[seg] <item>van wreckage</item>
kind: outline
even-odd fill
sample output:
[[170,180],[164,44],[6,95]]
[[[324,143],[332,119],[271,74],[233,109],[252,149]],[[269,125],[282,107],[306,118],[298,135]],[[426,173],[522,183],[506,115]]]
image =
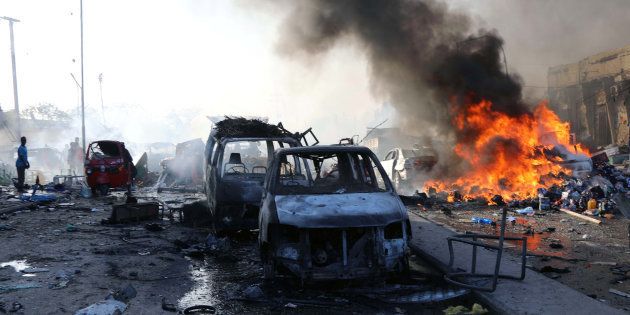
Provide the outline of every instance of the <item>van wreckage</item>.
[[372,151],[365,147],[332,145],[328,146],[283,148],[275,151],[265,183],[259,219],[259,244],[265,279],[272,279],[279,275],[291,275],[303,280],[322,280],[366,278],[408,271],[408,240],[412,237],[407,212],[380,163]]
[[234,118],[226,117],[215,124],[206,143],[204,158],[205,162],[204,183],[204,190],[207,198],[211,219],[215,232],[246,229],[255,229],[259,226],[257,221],[263,192],[263,183],[266,176],[270,158],[275,149],[308,145],[307,134],[312,138],[310,146],[320,143],[310,128],[302,133],[292,133],[285,129],[282,124],[272,125],[258,119]]

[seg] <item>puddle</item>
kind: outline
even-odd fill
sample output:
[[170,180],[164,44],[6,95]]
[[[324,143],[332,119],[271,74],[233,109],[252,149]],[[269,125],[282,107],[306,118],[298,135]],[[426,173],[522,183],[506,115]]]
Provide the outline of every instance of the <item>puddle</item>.
[[16,260],[12,261],[0,263],[0,268],[11,267],[16,271],[14,272],[20,272],[23,270],[31,267],[27,262],[26,260]]
[[24,273],[24,269],[25,270],[32,267],[31,265],[27,263],[27,260],[15,260],[13,261],[12,261],[0,263],[0,268],[4,268],[9,267],[13,268],[15,272],[21,273],[23,277],[35,277],[37,273]]
[[180,309],[200,304],[207,305],[217,305],[219,301],[217,298],[216,289],[216,282],[215,277],[217,270],[208,269],[206,266],[195,266],[194,263],[191,267],[191,278],[195,283],[192,289],[186,293],[183,297],[178,300],[178,305]]

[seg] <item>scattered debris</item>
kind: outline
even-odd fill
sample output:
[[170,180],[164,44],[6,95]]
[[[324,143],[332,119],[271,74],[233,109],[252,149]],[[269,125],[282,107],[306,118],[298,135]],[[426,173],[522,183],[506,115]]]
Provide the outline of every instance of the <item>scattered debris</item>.
[[122,314],[127,308],[127,304],[110,297],[110,298],[104,300],[93,304],[76,312],[75,311],[75,315],[107,315]]
[[557,268],[552,266],[547,265],[539,269],[539,272],[544,273],[549,273],[551,272],[560,274],[569,273],[570,273],[570,271],[568,267],[561,268]]
[[159,216],[159,203],[151,201],[149,202],[144,202],[132,204],[124,204],[114,205],[112,208],[112,213],[110,219],[106,222],[111,224],[115,223],[134,222],[144,220],[157,219]]
[[265,296],[261,288],[257,285],[252,285],[243,290],[243,295],[246,299],[253,300],[258,300]]
[[161,302],[161,306],[162,310],[168,311],[171,312],[177,312],[177,309],[175,305],[166,301],[166,297],[163,297]]
[[183,314],[213,314],[216,312],[216,308],[212,306],[208,305],[196,305],[187,308],[183,310]]

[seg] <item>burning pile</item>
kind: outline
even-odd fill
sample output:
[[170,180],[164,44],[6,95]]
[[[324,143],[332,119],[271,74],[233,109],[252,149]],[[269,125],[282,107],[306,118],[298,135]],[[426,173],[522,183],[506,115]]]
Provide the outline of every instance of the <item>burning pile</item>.
[[588,151],[579,145],[570,145],[569,125],[560,121],[557,115],[548,109],[545,103],[539,104],[532,113],[510,116],[504,113],[492,110],[491,102],[483,100],[468,106],[455,114],[452,123],[461,136],[454,148],[454,152],[463,162],[463,173],[459,173],[457,177],[425,182],[425,188],[434,188],[439,191],[457,191],[465,199],[483,197],[489,200],[497,194],[508,200],[531,197],[540,186],[547,187],[562,182],[561,174],[568,171],[561,163],[568,159],[582,158],[587,159]]

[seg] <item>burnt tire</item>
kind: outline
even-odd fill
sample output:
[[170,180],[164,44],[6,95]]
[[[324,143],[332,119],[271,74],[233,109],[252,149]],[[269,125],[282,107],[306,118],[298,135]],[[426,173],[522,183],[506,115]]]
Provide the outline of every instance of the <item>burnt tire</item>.
[[100,195],[101,196],[106,196],[108,194],[109,190],[109,186],[107,185],[99,185],[97,188]]

